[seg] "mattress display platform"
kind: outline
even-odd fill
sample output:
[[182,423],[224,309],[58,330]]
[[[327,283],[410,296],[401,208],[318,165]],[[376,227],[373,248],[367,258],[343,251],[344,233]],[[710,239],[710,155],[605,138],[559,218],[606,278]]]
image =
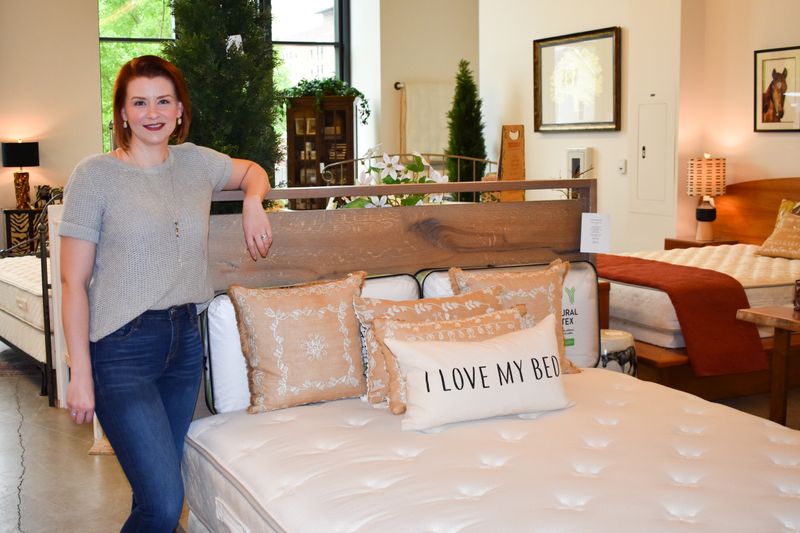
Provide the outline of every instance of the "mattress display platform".
[[[755,255],[759,246],[740,244],[620,254],[670,263],[714,270],[730,275],[742,284],[751,307],[792,304],[794,293],[794,280],[800,279],[800,260],[793,260]],[[609,328],[630,331],[636,339],[667,348],[677,348],[685,346],[676,314],[668,295],[660,290],[611,281],[609,302],[610,306]],[[772,336],[772,328],[758,328],[762,337]]]
[[198,531],[722,531],[780,531],[800,529],[800,432],[663,386],[602,369],[583,369],[583,373],[563,376],[573,407],[536,416],[504,417],[449,425],[429,433],[400,430],[400,418],[357,399],[335,401],[253,415],[235,412],[194,420],[187,436],[184,466],[191,525]]

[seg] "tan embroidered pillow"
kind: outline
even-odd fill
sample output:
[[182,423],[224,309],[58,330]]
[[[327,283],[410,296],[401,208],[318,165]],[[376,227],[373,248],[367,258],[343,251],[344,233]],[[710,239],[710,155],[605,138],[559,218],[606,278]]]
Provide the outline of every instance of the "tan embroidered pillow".
[[229,288],[228,294],[234,306],[244,355],[247,363],[250,400],[249,413],[256,413],[321,401],[358,396],[365,392],[364,370],[361,355],[358,324],[352,306],[353,298],[359,295],[365,278],[365,272],[356,272],[343,279],[282,288],[247,288],[233,285]]
[[569,269],[569,263],[556,259],[546,268],[538,270],[482,270],[466,271],[459,268],[452,268],[448,271],[453,292],[457,294],[496,285],[502,288],[501,298],[505,307],[525,303],[527,310],[526,320],[529,327],[539,322],[549,314],[553,314],[557,318],[555,326],[562,371],[567,374],[580,372],[566,356],[563,338],[563,329],[561,323],[563,281]]
[[502,309],[503,305],[500,299],[500,288],[490,288],[469,294],[446,297],[398,301],[359,297],[354,299],[353,303],[357,317],[361,324],[361,329],[367,353],[367,399],[372,404],[383,402],[387,397],[389,390],[389,378],[380,348],[372,330],[374,318],[380,317],[418,322],[425,321],[434,321],[464,318]]
[[519,330],[523,327],[522,317],[525,313],[525,305],[518,305],[513,308],[497,311],[462,319],[431,322],[412,322],[375,318],[373,325],[373,330],[383,356],[389,376],[388,406],[393,414],[403,414],[406,409],[406,385],[397,359],[385,343],[385,339],[396,339],[406,341],[431,341],[464,342],[478,341]]
[[776,219],[775,228],[779,227],[784,217],[788,214],[800,215],[800,201],[796,201],[785,199],[784,198],[779,206],[778,214]]
[[773,257],[780,257],[790,259],[800,259],[800,216],[788,213],[782,219],[773,232],[765,241],[756,254]]

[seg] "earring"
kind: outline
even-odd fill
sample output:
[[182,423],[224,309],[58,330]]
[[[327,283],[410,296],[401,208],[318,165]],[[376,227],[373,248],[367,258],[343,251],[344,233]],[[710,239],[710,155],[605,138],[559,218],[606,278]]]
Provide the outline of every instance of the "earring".
[[126,120],[124,120],[123,123],[123,129],[127,129],[128,128],[128,124]]
[[178,126],[182,125],[182,118],[180,115],[177,119],[177,124]]

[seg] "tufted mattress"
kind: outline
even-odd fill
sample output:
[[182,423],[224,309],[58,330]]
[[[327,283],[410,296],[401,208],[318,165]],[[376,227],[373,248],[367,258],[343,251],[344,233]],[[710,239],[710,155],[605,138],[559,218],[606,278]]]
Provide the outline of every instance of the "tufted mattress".
[[400,418],[355,398],[253,415],[235,411],[194,421],[187,436],[184,466],[192,531],[366,531],[500,531],[740,531],[745,532],[800,531],[800,432],[672,389],[602,369],[584,369],[581,374],[563,376],[574,407],[533,418],[505,417],[451,425],[432,433],[400,431]]
[[[737,279],[745,289],[751,307],[792,304],[793,299],[794,281],[800,278],[800,261],[754,255],[759,246],[739,244],[621,254],[676,264],[710,269],[725,273]],[[616,282],[612,282],[610,294],[610,327],[631,332],[636,339],[663,347],[676,348],[685,346],[675,311],[667,294],[655,289]],[[772,328],[760,328],[761,337],[772,336]]]
[[33,256],[0,258],[0,336],[43,363],[45,358],[41,268],[40,258]]

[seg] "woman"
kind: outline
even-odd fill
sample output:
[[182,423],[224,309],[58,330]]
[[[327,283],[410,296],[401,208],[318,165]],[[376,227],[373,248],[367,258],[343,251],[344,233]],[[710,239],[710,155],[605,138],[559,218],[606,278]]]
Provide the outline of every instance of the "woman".
[[[232,158],[209,149],[185,143],[191,121],[191,108],[183,75],[170,63],[156,56],[141,56],[122,66],[115,83],[113,105],[116,148],[112,153],[90,157],[78,164],[67,184],[60,234],[63,325],[71,364],[71,378],[67,392],[67,404],[75,423],[89,423],[96,413],[134,492],[132,511],[122,531],[173,531],[179,519],[184,501],[180,467],[183,444],[197,399],[202,363],[202,350],[195,307],[213,296],[207,276],[207,243],[211,192],[238,188],[245,192],[242,218],[245,244],[253,261],[268,254],[273,233],[261,203],[269,187],[266,172],[254,162]],[[168,145],[173,136],[179,145]]]

